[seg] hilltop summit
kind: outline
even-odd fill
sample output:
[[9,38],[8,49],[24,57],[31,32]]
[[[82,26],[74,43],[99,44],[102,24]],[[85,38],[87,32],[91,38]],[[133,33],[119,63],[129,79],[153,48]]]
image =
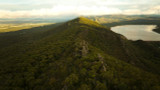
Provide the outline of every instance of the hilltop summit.
[[103,27],[102,25],[101,25],[97,22],[91,20],[82,16],[79,17],[68,22],[70,22],[80,24],[84,24],[92,26]]

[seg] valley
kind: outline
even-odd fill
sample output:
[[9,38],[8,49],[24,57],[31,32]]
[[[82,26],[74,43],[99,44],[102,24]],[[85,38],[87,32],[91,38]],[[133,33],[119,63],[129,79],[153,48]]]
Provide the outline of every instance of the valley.
[[21,30],[26,29],[34,28],[35,27],[42,27],[46,25],[49,25],[51,23],[25,23],[21,24],[0,24],[0,33],[8,32]]
[[[149,15],[105,15],[101,16],[88,16],[87,18],[91,19],[103,25],[111,28],[112,27],[122,25],[157,25],[159,27],[160,25],[160,18],[159,16]],[[158,33],[160,32],[159,28],[158,28],[154,30],[152,30]]]

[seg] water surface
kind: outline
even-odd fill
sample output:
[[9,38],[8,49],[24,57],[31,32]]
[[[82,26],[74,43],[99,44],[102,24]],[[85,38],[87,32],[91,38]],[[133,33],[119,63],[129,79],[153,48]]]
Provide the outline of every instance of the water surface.
[[156,25],[123,25],[121,26],[116,26],[111,28],[111,30],[117,33],[124,35],[126,38],[127,36],[127,39],[133,40],[137,40],[152,41],[160,41],[160,34],[157,33],[152,30],[156,28]]

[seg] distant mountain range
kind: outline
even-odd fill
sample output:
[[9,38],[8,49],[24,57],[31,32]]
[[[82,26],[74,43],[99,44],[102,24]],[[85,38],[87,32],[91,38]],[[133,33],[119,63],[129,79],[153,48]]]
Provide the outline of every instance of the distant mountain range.
[[[18,23],[54,23],[65,22],[67,21],[75,18],[79,16],[76,15],[68,15],[64,16],[51,17],[37,18],[0,18],[0,24],[6,23],[4,24],[11,23],[15,23],[13,24]],[[97,16],[84,16],[90,19],[98,22],[102,24],[107,23],[113,22],[124,21],[129,20],[142,19],[146,19],[150,18],[151,19],[155,19],[160,18],[160,15],[101,15]]]
[[54,23],[65,22],[69,20],[73,19],[78,16],[72,15],[71,16],[69,15],[67,16],[63,16],[55,17],[51,17],[37,18],[0,18],[0,24],[14,24],[12,23],[16,24],[17,22],[17,24],[26,23]]
[[91,20],[84,17],[79,17],[69,21],[48,26],[34,28],[30,30],[25,30],[13,32],[3,33],[0,34],[0,42],[4,42],[0,44],[0,90],[65,90],[159,90],[160,88],[160,42],[134,41],[127,40],[124,36],[113,32],[107,27],[102,25],[97,22]]

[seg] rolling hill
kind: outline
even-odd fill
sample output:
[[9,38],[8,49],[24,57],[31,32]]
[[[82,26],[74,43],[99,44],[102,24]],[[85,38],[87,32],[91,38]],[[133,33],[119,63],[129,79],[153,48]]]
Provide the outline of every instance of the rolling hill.
[[[14,37],[13,41],[12,38],[6,39],[12,41],[12,43],[3,39],[0,39],[4,44],[0,47],[4,46],[0,50],[0,89],[3,90],[159,90],[160,88],[160,60],[160,42],[131,41],[128,40],[123,36],[113,32],[107,27],[103,26],[98,23],[83,17],[79,17],[70,21],[53,26],[50,28],[38,30],[39,28],[21,36],[24,40],[18,40],[21,38],[17,35],[20,31],[10,33],[8,35]],[[9,37],[4,33],[2,34],[3,38]],[[16,35],[12,36],[12,33]]]

